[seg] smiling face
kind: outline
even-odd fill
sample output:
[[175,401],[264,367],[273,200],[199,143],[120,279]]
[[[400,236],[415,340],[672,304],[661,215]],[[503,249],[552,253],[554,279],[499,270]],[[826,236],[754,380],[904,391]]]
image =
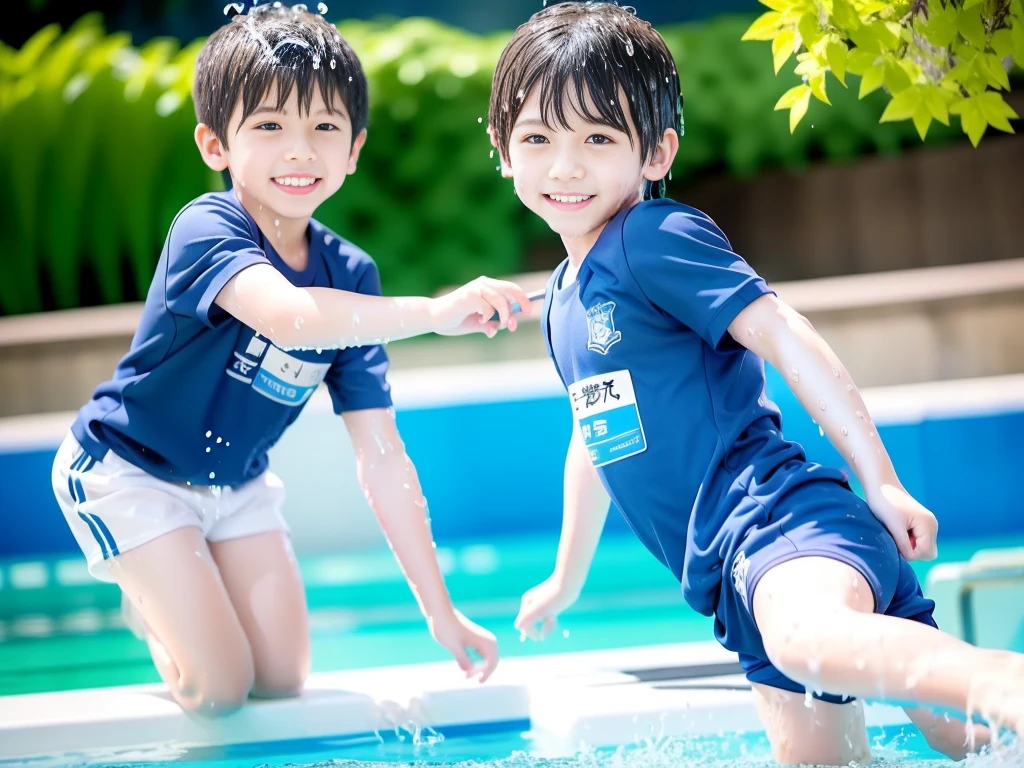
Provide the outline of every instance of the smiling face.
[[595,242],[606,224],[619,212],[641,201],[643,187],[647,182],[664,178],[679,146],[675,131],[667,130],[656,148],[650,161],[645,161],[632,137],[637,134],[626,112],[630,134],[586,116],[598,114],[587,92],[583,108],[569,103],[563,111],[566,125],[549,125],[543,120],[539,89],[534,89],[524,101],[509,137],[507,161],[502,162],[504,174],[513,178],[516,192],[523,203],[543,219],[563,240],[570,251],[586,252]]
[[333,110],[327,106],[320,93],[314,91],[308,110],[301,109],[295,88],[279,108],[276,89],[272,88],[258,107],[244,119],[241,102],[236,106],[229,120],[229,143],[225,146],[204,124],[197,127],[196,138],[207,164],[216,170],[229,169],[233,182],[248,209],[255,202],[281,219],[308,219],[319,205],[338,190],[348,174],[354,172],[359,152],[365,138],[365,131],[360,132],[353,143],[352,127],[344,104],[336,99]]

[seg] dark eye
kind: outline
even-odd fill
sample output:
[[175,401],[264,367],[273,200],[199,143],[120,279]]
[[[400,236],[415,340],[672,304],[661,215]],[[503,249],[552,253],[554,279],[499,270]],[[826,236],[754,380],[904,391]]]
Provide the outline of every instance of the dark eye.
[[587,142],[599,145],[603,145],[613,143],[611,139],[604,135],[598,134],[590,136],[587,140]]
[[334,131],[339,130],[337,126],[329,123],[322,123],[317,126],[316,130],[330,131]]
[[528,136],[524,138],[525,143],[532,144],[538,144],[547,143],[546,137],[534,134]]
[[281,126],[275,122],[266,122],[260,124],[256,126],[257,130],[265,130],[270,131],[279,130]]

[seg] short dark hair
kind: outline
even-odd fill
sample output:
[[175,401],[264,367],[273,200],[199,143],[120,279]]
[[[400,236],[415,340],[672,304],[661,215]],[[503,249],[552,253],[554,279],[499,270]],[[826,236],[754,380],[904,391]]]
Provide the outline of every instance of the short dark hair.
[[226,147],[231,114],[241,99],[243,121],[258,107],[273,85],[277,85],[277,109],[283,108],[293,88],[297,88],[300,113],[309,111],[316,85],[329,110],[336,111],[335,99],[340,98],[346,109],[351,123],[353,140],[366,127],[368,116],[368,85],[362,66],[355,52],[334,27],[319,15],[298,7],[294,8],[268,3],[236,16],[210,36],[198,57],[193,87],[193,100],[198,121],[207,125]]
[[[640,152],[645,161],[650,160],[665,130],[672,128],[681,133],[682,98],[674,58],[660,34],[647,22],[637,17],[633,9],[606,2],[565,2],[543,8],[517,29],[499,59],[493,79],[488,120],[497,146],[507,161],[511,133],[527,96],[539,84],[542,121],[553,129],[552,117],[564,128],[568,128],[566,106],[583,118],[618,129],[634,139],[621,104],[620,89],[625,93],[633,123],[637,130]],[[584,96],[588,91],[598,114],[592,114]]]

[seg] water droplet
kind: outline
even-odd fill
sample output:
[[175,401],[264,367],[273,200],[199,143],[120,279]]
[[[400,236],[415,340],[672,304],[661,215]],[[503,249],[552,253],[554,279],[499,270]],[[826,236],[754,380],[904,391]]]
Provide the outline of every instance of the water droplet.
[[818,432],[819,430],[819,436],[824,437],[825,435],[825,433],[822,427],[819,424]]
[[833,366],[832,370],[833,374],[836,378],[840,378],[840,372],[838,367],[837,366]]
[[847,436],[848,434],[848,428],[845,426],[841,426],[841,431],[842,435]]
[[863,419],[864,415],[862,411],[858,410],[855,413],[858,419]]
[[490,150],[489,157],[493,159],[494,155],[494,149]]
[[279,219],[275,219],[274,222],[274,226],[279,228],[280,227],[280,223]]
[[230,442],[228,441],[226,442],[225,443],[225,447],[229,447],[230,446]]
[[818,402],[819,409],[822,411],[826,411],[826,404],[824,400],[820,399]]
[[209,475],[209,479],[211,479],[211,480],[215,478],[215,472],[210,472]]
[[357,327],[360,323],[360,318],[358,314],[356,313],[357,314],[353,314],[353,324]]
[[244,10],[244,4],[236,2],[237,3],[230,3],[224,7],[223,11],[224,15],[228,15],[231,10],[234,10],[236,14],[241,14]]
[[798,369],[794,366],[791,374],[791,378],[793,382],[799,382],[799,373]]
[[808,662],[808,668],[811,673],[815,675],[819,673],[821,669],[821,665],[819,660],[815,659],[810,659]]
[[202,553],[198,550],[194,553],[196,557],[202,558]]
[[813,708],[813,697],[811,692],[808,688],[805,692],[804,704],[806,708]]
[[853,384],[848,384],[847,387],[847,391],[850,392],[854,391],[855,387],[855,385]]
[[303,318],[299,317],[296,317],[295,322],[295,327],[296,329],[300,329],[303,323]]
[[219,437],[216,439],[216,443],[219,444],[222,442],[222,439],[223,438]]
[[211,452],[211,448],[209,446],[205,448],[207,454]]
[[318,12],[322,15],[326,15],[328,11],[328,8],[326,4],[320,1],[317,6]]
[[569,638],[570,634],[570,632],[568,629],[564,629],[562,633],[563,638]]
[[332,69],[335,69],[336,67],[336,60],[332,58],[330,62],[330,65]]
[[212,436],[212,431],[207,431],[206,433],[206,437],[209,438]]
[[482,117],[478,117],[477,122],[478,120],[478,123],[482,124],[483,120],[483,118]]

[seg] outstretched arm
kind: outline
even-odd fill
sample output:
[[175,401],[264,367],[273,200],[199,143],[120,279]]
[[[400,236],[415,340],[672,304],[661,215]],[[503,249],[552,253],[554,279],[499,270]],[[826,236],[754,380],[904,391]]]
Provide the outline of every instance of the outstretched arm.
[[936,555],[936,523],[933,515],[909,496],[902,486],[860,394],[849,373],[833,351],[805,317],[773,295],[765,295],[752,302],[738,314],[728,328],[732,338],[764,359],[781,373],[807,412],[812,416],[860,478],[869,504],[875,514],[888,528],[903,555],[909,559],[933,559]]
[[[333,348],[363,346],[432,332],[455,334],[478,330],[492,337],[499,327],[516,328],[511,303],[517,302],[525,313],[530,311],[530,302],[519,286],[503,281],[480,278],[444,296],[434,299],[422,297],[382,297],[319,287],[303,288],[295,286],[270,264],[256,264],[242,270],[230,279],[217,295],[216,302],[222,309],[284,348],[307,347]],[[489,320],[495,311],[499,317],[497,321]]]

